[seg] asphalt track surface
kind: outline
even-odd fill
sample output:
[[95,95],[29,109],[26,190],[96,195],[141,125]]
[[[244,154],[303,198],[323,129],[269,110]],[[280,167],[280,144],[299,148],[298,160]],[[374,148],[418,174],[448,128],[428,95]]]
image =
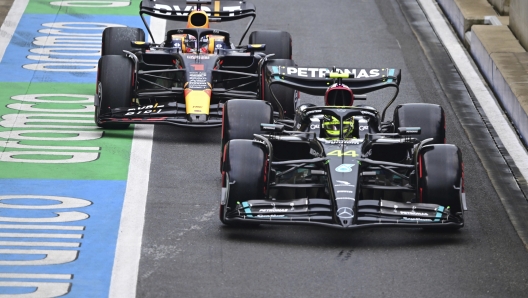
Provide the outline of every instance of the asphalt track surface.
[[[348,231],[298,226],[264,226],[243,229],[225,227],[218,220],[218,205],[220,194],[220,175],[218,171],[220,129],[192,130],[168,126],[156,126],[155,131],[145,225],[136,297],[398,297],[525,297],[528,289],[528,254],[499,198],[516,200],[521,196],[492,139],[501,131],[489,133],[464,86],[414,0],[397,0],[357,1],[343,0],[307,1],[253,0],[258,9],[257,19],[251,30],[276,29],[288,31],[293,35],[294,58],[299,66],[388,67],[402,69],[403,81],[397,103],[424,102],[442,104],[447,114],[448,142],[458,145],[464,153],[467,198],[469,210],[466,214],[466,227],[457,233],[436,233],[413,229],[371,229]],[[384,94],[378,94],[367,103],[382,109]],[[234,36],[240,36],[240,28],[227,24],[222,27],[232,32]],[[302,102],[315,102],[319,99],[303,95]],[[492,186],[502,185],[498,190]]]
[[[155,126],[151,169],[137,291],[137,297],[393,297],[524,297],[528,290],[528,253],[508,217],[490,178],[497,179],[496,175],[505,176],[500,159],[484,159],[498,155],[497,149],[488,145],[491,139],[471,102],[462,82],[444,55],[415,0],[386,1],[311,0],[305,1],[253,0],[257,7],[257,18],[251,29],[276,29],[291,32],[293,39],[294,59],[299,66],[388,67],[402,69],[402,84],[397,103],[416,102],[438,103],[445,108],[447,119],[447,139],[460,147],[463,153],[466,177],[465,182],[469,210],[466,214],[466,227],[455,233],[426,232],[419,229],[370,229],[347,231],[301,226],[261,226],[257,228],[233,228],[223,226],[218,219],[221,178],[218,172],[220,129],[192,130],[168,126]],[[367,102],[381,109],[383,101],[381,95]],[[237,36],[236,26],[222,26]],[[315,98],[302,95],[301,100],[314,102]],[[510,193],[519,195],[512,184]]]

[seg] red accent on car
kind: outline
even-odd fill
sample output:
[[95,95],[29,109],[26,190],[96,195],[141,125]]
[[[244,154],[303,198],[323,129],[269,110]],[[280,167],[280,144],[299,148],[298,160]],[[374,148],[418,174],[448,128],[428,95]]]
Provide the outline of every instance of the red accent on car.
[[326,90],[324,98],[326,106],[352,106],[354,101],[354,96],[352,90],[348,86],[344,85],[340,85],[334,84]]
[[269,160],[269,156],[267,153],[265,157],[264,168],[264,175],[263,179],[264,185],[263,189],[265,195],[267,191],[267,178],[268,174]]
[[224,130],[225,120],[224,122],[225,114],[225,103],[222,108],[222,123],[221,136],[221,140],[223,140],[224,136]]
[[423,175],[422,170],[422,155],[419,155],[419,161],[418,159],[419,165],[418,165],[419,167],[419,178],[421,179]]
[[[227,143],[225,144],[223,150],[224,148],[222,159],[222,169],[223,167],[223,163],[225,162],[227,153]],[[223,173],[225,172],[224,170]]]

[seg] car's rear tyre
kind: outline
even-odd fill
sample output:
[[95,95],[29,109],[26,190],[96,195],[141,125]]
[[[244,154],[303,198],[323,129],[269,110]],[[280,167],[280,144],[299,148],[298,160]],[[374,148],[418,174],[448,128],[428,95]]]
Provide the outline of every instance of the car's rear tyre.
[[226,144],[223,165],[224,171],[222,177],[224,178],[223,185],[226,189],[225,204],[220,206],[220,219],[224,224],[228,224],[225,219],[226,213],[234,209],[240,203],[249,200],[257,200],[264,199],[266,183],[265,179],[266,171],[266,154],[260,145],[250,140],[235,139],[230,141]]
[[423,146],[418,154],[418,162],[416,171],[418,176],[417,191],[417,197],[419,202],[437,204],[449,209],[451,213],[455,215],[463,212],[462,202],[461,198],[463,190],[463,168],[462,155],[460,150],[457,146],[450,144],[436,144]]
[[98,65],[98,72],[97,93],[99,100],[99,104],[95,108],[95,122],[99,127],[111,129],[123,129],[128,128],[130,124],[126,123],[100,123],[100,115],[110,112],[112,108],[126,107],[130,107],[132,100],[132,92],[133,80],[132,80],[134,69],[133,63],[128,57],[117,55],[108,55],[100,58]]
[[234,99],[226,102],[223,109],[223,113],[221,139],[222,156],[221,160],[223,160],[224,148],[229,140],[240,139],[252,140],[254,134],[261,132],[260,127],[260,123],[273,123],[273,111],[271,106],[266,102],[258,100]]
[[[267,65],[296,66],[292,59],[292,41],[291,36],[288,32],[273,30],[264,30],[262,31],[253,31],[249,37],[249,44],[265,44],[266,46],[264,52],[267,54],[275,54]],[[295,90],[279,85],[274,85],[272,89],[282,108],[285,118],[293,119],[295,111]],[[279,110],[277,103],[271,94],[269,86],[265,86],[262,99],[272,103],[274,110],[278,112]]]
[[414,136],[420,140],[423,140],[429,138],[433,138],[433,141],[427,144],[445,144],[446,140],[445,117],[444,111],[442,107],[436,104],[418,103],[412,103],[399,105],[395,108],[393,119],[396,131],[400,127],[421,127],[421,135]]
[[131,41],[145,41],[145,34],[143,30],[139,28],[125,27],[108,27],[103,31],[102,40],[102,56],[109,55],[124,55],[123,50],[132,51]]
[[[271,103],[273,107],[274,111],[280,112],[278,105],[279,103],[282,108],[284,118],[293,119],[295,114],[296,97],[295,90],[281,85],[276,85],[270,86],[266,84],[264,87],[264,91],[262,97],[263,100]],[[295,66],[294,60],[282,59],[276,59],[268,61],[268,66],[274,66],[272,65],[283,66]],[[272,96],[275,95],[276,99]],[[273,94],[270,92],[273,91]]]
[[291,35],[287,32],[283,31],[271,30],[262,30],[260,31],[255,31],[250,34],[249,39],[249,44],[265,44],[266,46],[264,52],[267,54],[275,54],[271,59],[292,59],[292,40]]

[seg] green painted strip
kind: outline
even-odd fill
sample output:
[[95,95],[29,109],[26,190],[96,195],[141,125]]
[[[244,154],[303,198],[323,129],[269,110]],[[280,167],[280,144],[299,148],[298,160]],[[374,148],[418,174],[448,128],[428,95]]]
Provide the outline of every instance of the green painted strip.
[[[118,15],[122,16],[129,15],[139,15],[139,5],[142,0],[134,0],[130,1],[124,0],[100,0],[96,1],[84,0],[31,0],[28,5],[25,11],[26,14],[57,14],[80,15],[87,15],[85,14],[94,15]],[[89,3],[93,1],[93,5]],[[101,2],[107,2],[106,4]]]
[[1,165],[0,178],[64,179],[101,180],[126,180],[131,148],[133,129],[121,130],[104,130],[96,127],[93,121],[93,97],[95,84],[39,83],[0,83],[0,142],[0,159]]

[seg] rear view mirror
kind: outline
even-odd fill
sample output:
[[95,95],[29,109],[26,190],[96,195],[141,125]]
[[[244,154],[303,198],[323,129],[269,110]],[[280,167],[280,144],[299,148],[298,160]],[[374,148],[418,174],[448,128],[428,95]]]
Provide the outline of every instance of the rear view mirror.
[[266,46],[265,44],[248,44],[247,47],[248,50],[258,50],[262,51],[265,50]]
[[273,124],[261,123],[260,127],[261,131],[266,131],[279,132],[283,132],[284,130],[284,125],[280,124]]
[[401,135],[420,135],[421,133],[421,128],[419,127],[399,127],[398,130],[398,134]]
[[150,49],[150,47],[151,43],[142,41],[131,41],[131,46],[134,48],[146,49]]

